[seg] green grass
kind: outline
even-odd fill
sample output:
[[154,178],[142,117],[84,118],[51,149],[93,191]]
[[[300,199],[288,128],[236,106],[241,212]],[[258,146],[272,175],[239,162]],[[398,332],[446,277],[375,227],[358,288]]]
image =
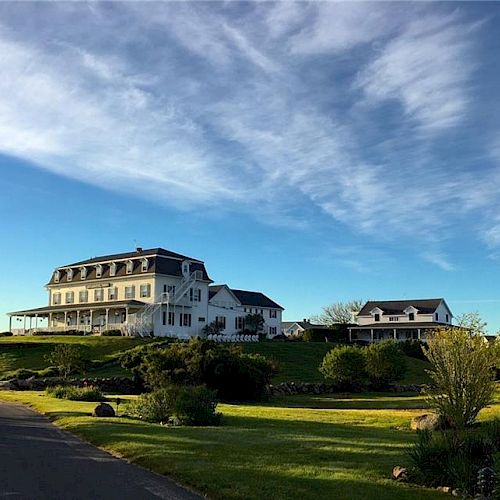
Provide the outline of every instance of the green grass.
[[[0,378],[4,378],[10,372],[19,368],[27,368],[35,370],[46,368],[49,364],[45,359],[56,344],[67,343],[80,346],[86,359],[91,360],[104,360],[116,353],[148,341],[140,339],[121,337],[46,336],[47,337],[0,337]],[[120,367],[114,367],[119,369],[120,374],[127,374]]]
[[[238,499],[261,498],[315,500],[322,498],[361,500],[375,498],[379,500],[428,500],[448,497],[435,491],[409,486],[389,479],[393,466],[407,463],[406,449],[415,436],[408,428],[411,417],[420,413],[425,406],[422,398],[414,395],[374,394],[288,397],[262,404],[244,405],[218,405],[224,416],[222,427],[209,428],[166,427],[123,417],[111,419],[96,419],[88,416],[95,404],[58,400],[36,392],[0,392],[0,398],[24,402],[45,413],[58,424],[99,446],[148,468],[167,475],[216,499]],[[498,403],[483,414],[488,418],[500,412]]]

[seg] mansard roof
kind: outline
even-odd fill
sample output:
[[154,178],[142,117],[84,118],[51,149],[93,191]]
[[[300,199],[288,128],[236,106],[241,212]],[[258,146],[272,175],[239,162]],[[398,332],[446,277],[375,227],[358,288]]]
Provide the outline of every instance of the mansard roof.
[[[203,273],[203,279],[207,281],[212,281],[208,275],[203,261],[195,259],[173,252],[160,248],[145,250],[97,257],[57,268],[60,273],[59,281],[56,282],[53,274],[48,285],[55,284],[80,282],[89,281],[97,279],[102,280],[148,273],[160,274],[172,276],[182,276],[182,263],[185,259],[190,261],[190,272],[201,270]],[[129,259],[133,262],[132,273],[126,273],[126,263]],[[146,272],[142,271],[142,258],[148,258],[148,267]],[[96,266],[102,263],[102,273],[100,279],[96,275]],[[84,266],[87,270],[87,275],[85,280],[81,280],[81,270]],[[112,263],[116,263],[116,272],[114,276],[111,276],[110,269]],[[72,280],[68,281],[67,274],[68,269],[73,269],[73,276]]]
[[[233,289],[228,287],[233,294],[240,302],[244,306],[261,307],[281,309],[285,309],[284,308],[272,300],[261,292],[257,292]],[[220,289],[228,285],[214,285],[209,287],[209,300],[218,293]]]
[[416,308],[420,314],[433,314],[442,302],[446,304],[443,298],[435,298],[433,299],[396,300],[384,301],[368,301],[363,307],[358,314],[358,316],[365,316],[370,315],[370,313],[373,309],[378,308],[382,310],[384,315],[393,315],[404,314],[404,312],[408,307],[412,306]]

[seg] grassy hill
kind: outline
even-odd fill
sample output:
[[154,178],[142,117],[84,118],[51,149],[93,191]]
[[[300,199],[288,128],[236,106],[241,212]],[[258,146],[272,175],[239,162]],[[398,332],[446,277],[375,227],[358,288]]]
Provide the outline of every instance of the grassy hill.
[[[85,359],[92,360],[104,360],[109,359],[116,353],[150,341],[148,340],[123,337],[48,336],[46,337],[6,337],[0,338],[0,379],[8,378],[10,372],[20,368],[39,370],[47,367],[46,355],[59,343],[68,343],[81,346]],[[279,363],[280,371],[273,383],[286,381],[305,382],[320,382],[324,381],[318,368],[324,356],[333,346],[327,343],[283,342],[240,343],[245,352],[261,354]],[[412,358],[407,358],[408,370],[403,383],[407,384],[416,383],[426,383],[428,379],[425,370],[428,366],[426,362]],[[119,366],[108,366],[93,371],[87,374],[96,377],[117,376],[127,376],[127,372]]]

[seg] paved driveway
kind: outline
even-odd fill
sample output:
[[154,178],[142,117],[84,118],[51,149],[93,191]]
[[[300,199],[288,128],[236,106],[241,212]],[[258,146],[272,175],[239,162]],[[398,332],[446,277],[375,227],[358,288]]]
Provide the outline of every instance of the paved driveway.
[[126,500],[159,499],[200,500],[202,497],[185,489],[169,479],[115,458],[53,425],[44,417],[24,406],[0,402],[0,498],[40,500],[80,500],[115,499]]

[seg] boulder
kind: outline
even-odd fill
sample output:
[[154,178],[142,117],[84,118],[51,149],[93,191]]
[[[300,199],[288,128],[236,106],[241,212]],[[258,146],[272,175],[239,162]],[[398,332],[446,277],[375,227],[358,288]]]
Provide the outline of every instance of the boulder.
[[432,431],[445,428],[446,426],[442,418],[435,414],[429,414],[431,413],[417,416],[412,419],[410,426],[411,430],[427,430]]
[[95,407],[92,415],[96,417],[113,417],[115,416],[115,412],[111,405],[107,403],[101,403]]
[[400,481],[402,481],[407,480],[408,474],[407,468],[400,466],[396,466],[393,468],[392,475],[393,479]]

